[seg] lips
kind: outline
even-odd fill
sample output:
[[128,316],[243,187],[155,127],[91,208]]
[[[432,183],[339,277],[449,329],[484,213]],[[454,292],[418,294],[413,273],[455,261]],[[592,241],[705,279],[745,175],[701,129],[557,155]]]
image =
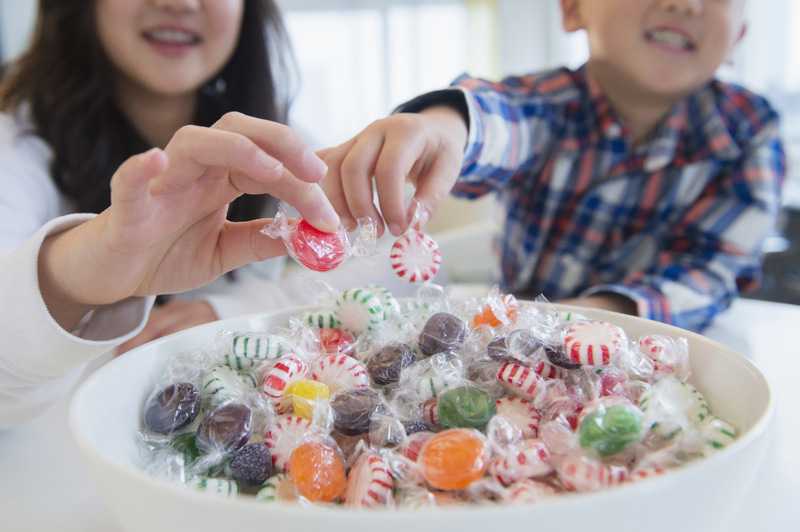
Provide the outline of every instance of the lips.
[[645,38],[647,41],[672,51],[685,52],[692,52],[697,49],[697,45],[692,37],[687,33],[675,28],[660,27],[645,31]]

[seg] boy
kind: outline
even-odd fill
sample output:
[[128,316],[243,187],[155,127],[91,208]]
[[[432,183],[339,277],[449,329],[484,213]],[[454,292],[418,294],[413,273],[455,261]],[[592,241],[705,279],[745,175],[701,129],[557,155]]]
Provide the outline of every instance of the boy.
[[423,95],[400,107],[402,112],[376,122],[348,142],[323,153],[330,170],[323,186],[345,221],[365,216],[382,219],[371,199],[373,174],[383,217],[394,235],[407,227],[408,215],[403,203],[403,186],[406,179],[416,185],[416,198],[431,209],[449,191],[472,198],[496,191],[507,208],[501,255],[503,288],[524,296],[542,293],[550,299],[576,298],[571,303],[630,313],[696,330],[705,329],[742,289],[751,287],[758,281],[762,241],[774,228],[780,205],[780,190],[786,166],[775,113],[762,97],[714,79],[715,72],[745,33],[744,0],[560,0],[566,31],[586,30],[590,46],[590,61],[578,71],[564,69],[506,79],[496,84],[462,76],[451,89]]

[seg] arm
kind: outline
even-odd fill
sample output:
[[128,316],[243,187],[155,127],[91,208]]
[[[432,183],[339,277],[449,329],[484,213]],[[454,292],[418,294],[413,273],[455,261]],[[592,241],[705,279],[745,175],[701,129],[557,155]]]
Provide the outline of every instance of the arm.
[[780,191],[785,171],[785,160],[777,125],[774,121],[760,132],[748,148],[740,167],[713,181],[683,216],[683,221],[673,229],[658,257],[657,264],[649,270],[616,284],[592,287],[584,296],[611,293],[627,297],[635,302],[640,316],[699,331],[710,325],[716,315],[727,308],[740,291],[754,287],[759,279],[763,241],[774,231],[780,208]]

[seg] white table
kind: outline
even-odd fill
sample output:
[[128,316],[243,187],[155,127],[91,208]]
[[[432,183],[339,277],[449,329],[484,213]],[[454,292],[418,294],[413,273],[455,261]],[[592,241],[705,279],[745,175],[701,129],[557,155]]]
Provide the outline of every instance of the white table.
[[[796,413],[800,406],[800,307],[740,300],[707,334],[741,352],[749,354],[766,374],[774,390],[777,406],[772,448],[754,484],[750,502],[741,508],[731,532],[774,531],[800,531],[800,416]],[[116,532],[120,529],[99,497],[99,489],[90,479],[68,431],[66,419],[66,400],[29,425],[0,433],[0,530],[11,532],[36,531]],[[112,485],[101,489],[115,489]]]

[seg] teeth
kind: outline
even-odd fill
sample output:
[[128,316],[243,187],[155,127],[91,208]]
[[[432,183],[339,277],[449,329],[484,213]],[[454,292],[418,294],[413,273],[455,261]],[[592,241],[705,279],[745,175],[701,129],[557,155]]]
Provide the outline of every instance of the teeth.
[[653,41],[675,47],[678,47],[686,49],[690,49],[692,46],[691,42],[684,36],[675,32],[667,30],[656,30],[649,33],[650,37]]
[[193,34],[186,32],[175,30],[156,30],[154,31],[148,32],[148,36],[155,40],[172,44],[189,44],[195,42],[196,38]]

